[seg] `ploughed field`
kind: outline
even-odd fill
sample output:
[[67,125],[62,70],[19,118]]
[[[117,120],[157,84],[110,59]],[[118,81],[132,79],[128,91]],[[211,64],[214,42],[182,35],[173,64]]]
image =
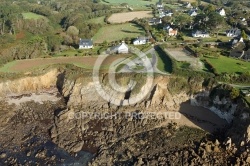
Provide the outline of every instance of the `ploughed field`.
[[116,13],[111,15],[108,20],[111,23],[122,23],[126,22],[131,21],[136,18],[140,19],[141,18],[149,18],[153,16],[152,13],[152,11],[137,11],[133,12],[121,13]]
[[[63,64],[72,64],[79,67],[86,69],[93,69],[93,68],[98,57],[99,56],[92,56],[88,57],[67,57],[47,58],[41,58],[33,59],[19,60],[13,61],[6,64],[1,68],[0,67],[0,72],[10,72],[27,71],[41,67],[48,66],[46,65]],[[106,69],[111,65],[111,63],[120,58],[123,58],[131,56],[129,55],[119,54],[121,55],[116,55],[108,56],[103,62],[100,68],[105,70]]]

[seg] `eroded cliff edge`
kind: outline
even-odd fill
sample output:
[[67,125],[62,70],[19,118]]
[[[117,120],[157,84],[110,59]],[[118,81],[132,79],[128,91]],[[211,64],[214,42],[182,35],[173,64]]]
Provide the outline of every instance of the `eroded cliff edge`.
[[[135,164],[155,162],[167,162],[174,155],[177,163],[182,162],[184,157],[187,159],[186,163],[191,164],[212,163],[212,161],[206,161],[213,155],[218,156],[230,153],[234,150],[235,159],[231,163],[237,163],[236,156],[239,156],[240,162],[246,162],[247,158],[249,142],[249,117],[242,119],[241,116],[250,110],[243,104],[240,104],[241,100],[232,102],[232,104],[237,104],[241,106],[236,109],[236,121],[233,121],[232,129],[238,127],[238,122],[241,121],[241,129],[234,138],[236,132],[228,131],[221,135],[233,137],[225,141],[231,145],[222,144],[225,138],[218,138],[221,143],[210,141],[212,140],[203,140],[197,148],[192,142],[189,146],[184,145],[187,140],[184,135],[189,133],[184,129],[180,132],[178,128],[182,125],[184,120],[189,121],[188,126],[193,127],[202,128],[203,124],[218,127],[222,127],[217,124],[185,114],[183,121],[173,123],[173,121],[168,119],[142,119],[133,117],[107,119],[77,118],[70,118],[71,114],[76,115],[83,112],[104,112],[118,113],[123,117],[123,112],[154,112],[179,111],[183,104],[198,94],[211,91],[213,86],[203,86],[208,83],[201,78],[186,78],[171,76],[155,76],[153,85],[149,94],[140,102],[131,106],[121,107],[111,104],[100,96],[96,91],[92,77],[92,73],[80,73],[73,70],[57,69],[52,69],[47,72],[39,76],[28,76],[10,81],[3,81],[0,83],[1,95],[1,104],[2,108],[0,119],[1,122],[0,127],[1,133],[2,161],[7,163],[18,162],[23,164],[24,160],[15,160],[15,157],[7,157],[16,151],[12,151],[10,147],[14,145],[22,147],[19,150],[23,152],[26,158],[35,157],[41,162],[45,160],[52,164],[66,162],[60,158],[61,153],[50,153],[46,148],[40,149],[34,147],[51,141],[61,148],[72,154],[76,153],[80,156],[79,152],[84,151],[88,151],[96,155],[92,162],[96,164],[106,163],[115,164],[122,162]],[[144,76],[137,74],[117,75],[118,83],[127,83],[130,78],[143,82]],[[173,147],[168,142],[174,138],[178,133],[182,134]],[[137,87],[134,91],[130,92],[130,97],[141,92],[137,92],[143,85]],[[103,84],[107,83],[107,75],[103,74],[101,78]],[[213,104],[214,99],[208,97],[207,103]],[[218,163],[222,163],[228,158],[218,159]],[[127,98],[126,94],[119,94],[120,97]],[[36,139],[36,143],[31,144],[30,141]],[[200,141],[199,138],[195,139],[191,142]],[[153,149],[161,147],[157,152]],[[215,154],[218,150],[222,153]],[[189,160],[194,157],[194,161]],[[108,162],[107,157],[111,159]],[[226,152],[224,148],[228,148]],[[239,151],[238,146],[241,147]],[[240,156],[244,153],[243,157]]]

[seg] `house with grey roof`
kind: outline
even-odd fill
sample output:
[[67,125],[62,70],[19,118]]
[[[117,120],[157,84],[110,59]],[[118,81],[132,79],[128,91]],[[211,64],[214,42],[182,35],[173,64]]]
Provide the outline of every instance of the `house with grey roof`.
[[115,53],[121,54],[125,54],[129,53],[129,48],[127,44],[126,45],[124,41],[121,41],[123,42],[118,45],[113,47],[111,47],[108,51],[108,53],[112,54]]
[[193,17],[198,15],[198,14],[196,9],[192,9],[189,11],[189,15]]
[[162,22],[161,18],[150,18],[148,22],[149,25],[155,25],[163,23]]
[[232,28],[226,31],[227,38],[228,37],[237,37],[241,35],[241,30],[237,28]]
[[93,41],[90,39],[81,39],[80,37],[79,48],[80,49],[89,49],[93,48]]
[[142,45],[147,43],[149,39],[149,37],[141,36],[139,37],[137,37],[133,42],[134,45]]

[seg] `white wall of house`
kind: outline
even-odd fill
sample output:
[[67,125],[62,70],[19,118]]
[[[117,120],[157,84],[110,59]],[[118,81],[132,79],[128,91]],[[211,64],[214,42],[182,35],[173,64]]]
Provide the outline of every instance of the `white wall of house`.
[[210,37],[209,34],[192,34],[193,37],[202,37],[200,38]]
[[222,8],[219,12],[220,15],[222,16],[226,16],[225,10],[223,9]]
[[123,43],[118,47],[118,48],[117,52],[120,53],[128,53],[128,49],[129,50],[127,46]]
[[89,46],[79,45],[79,49],[89,49],[93,48],[93,44],[92,46]]
[[194,11],[190,13],[190,16],[194,17],[192,16],[197,16],[198,15],[196,11]]
[[141,45],[146,44],[146,40],[141,40],[137,39],[133,41],[133,44],[136,45]]

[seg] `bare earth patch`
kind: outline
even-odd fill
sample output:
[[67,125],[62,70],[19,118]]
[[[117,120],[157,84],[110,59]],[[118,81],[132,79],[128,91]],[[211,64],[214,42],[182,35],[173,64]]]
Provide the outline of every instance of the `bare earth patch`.
[[173,49],[165,49],[166,52],[177,61],[182,62],[186,62],[190,63],[193,69],[197,69],[201,70],[203,67],[203,63],[201,62],[199,58],[195,58],[195,57],[191,55],[191,53],[186,50],[185,50],[182,48],[175,48]]
[[191,55],[190,54],[189,52],[185,51],[181,48],[176,48],[178,49],[168,49],[166,50],[172,57],[178,61],[194,62],[197,58],[196,58]]
[[123,23],[129,21],[131,21],[136,18],[148,18],[153,17],[152,12],[150,11],[138,11],[134,12],[120,13],[113,14],[109,17],[108,21],[112,23]]
[[[93,69],[93,68],[98,57],[99,56],[94,56],[92,57],[67,57],[49,58],[40,58],[34,59],[20,60],[16,61],[15,65],[12,66],[8,69],[11,71],[25,71],[33,69],[37,67],[48,65],[59,64],[73,64],[83,68],[89,69]],[[103,67],[108,66],[117,59],[127,57],[130,55],[120,54],[118,55],[109,56],[102,64]]]

